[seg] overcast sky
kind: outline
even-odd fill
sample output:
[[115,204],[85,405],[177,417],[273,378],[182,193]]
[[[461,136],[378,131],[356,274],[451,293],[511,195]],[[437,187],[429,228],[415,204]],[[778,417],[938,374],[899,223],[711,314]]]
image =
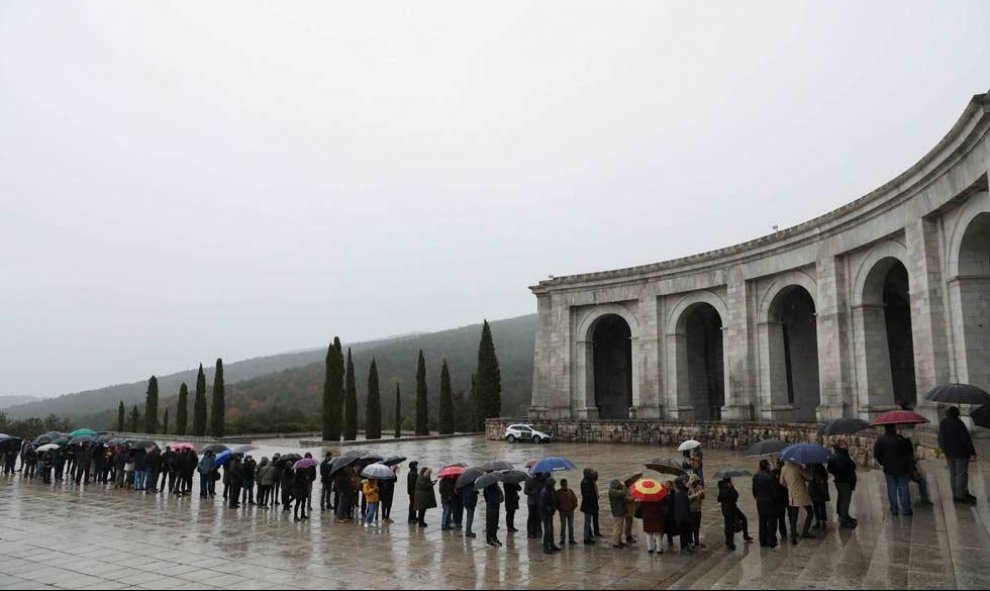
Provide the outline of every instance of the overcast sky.
[[335,334],[351,342],[412,331],[429,331],[536,311],[528,286],[549,276],[649,263],[730,245],[809,219],[865,194],[911,166],[949,130],[973,95],[990,89],[990,2],[596,2],[121,2],[6,1],[0,3],[0,394],[52,395],[163,374],[224,358],[228,361],[325,344]]

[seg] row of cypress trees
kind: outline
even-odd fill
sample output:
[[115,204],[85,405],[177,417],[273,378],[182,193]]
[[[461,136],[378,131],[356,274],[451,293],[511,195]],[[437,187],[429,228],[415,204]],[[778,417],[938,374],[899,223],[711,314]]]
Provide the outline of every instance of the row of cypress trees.
[[[189,389],[184,381],[180,386],[177,404],[175,434],[182,435],[206,436],[209,417],[209,433],[213,437],[223,437],[225,430],[225,388],[222,358],[216,361],[216,369],[209,415],[208,417],[206,396],[207,392],[206,379],[202,364],[199,367],[196,384],[191,431],[189,431],[188,410]],[[130,416],[125,418],[125,408],[122,400],[118,407],[117,430],[137,432],[143,428],[144,433],[167,433],[169,429],[169,416],[167,408],[159,425],[159,390],[156,376],[151,376],[146,393],[144,420],[143,425],[140,420],[141,416],[137,404],[132,408]]]
[[[325,364],[325,380],[322,401],[323,439],[329,441],[356,440],[358,429],[357,388],[351,351],[349,348],[345,359],[339,336],[328,347]],[[501,381],[499,365],[489,324],[486,320],[483,324],[476,371],[472,376],[471,396],[473,407],[461,411],[470,413],[470,418],[460,422],[472,430],[482,430],[485,418],[499,417],[501,410]],[[380,439],[382,434],[381,393],[376,359],[372,359],[367,380],[367,387],[365,431],[367,439]],[[441,368],[438,419],[438,433],[443,434],[454,434],[457,423],[449,367],[444,359]],[[430,435],[426,360],[420,349],[417,362],[415,412],[415,435]],[[396,383],[395,398],[394,437],[401,438],[402,412],[400,385]]]

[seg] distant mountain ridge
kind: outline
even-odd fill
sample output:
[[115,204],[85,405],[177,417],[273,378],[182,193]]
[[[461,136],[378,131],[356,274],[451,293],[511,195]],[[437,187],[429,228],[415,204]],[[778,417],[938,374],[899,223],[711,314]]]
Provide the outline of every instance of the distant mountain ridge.
[[0,396],[0,410],[4,410],[10,407],[26,404],[42,400],[41,398],[32,396],[18,395],[9,395],[5,396]]
[[[428,364],[431,404],[435,404],[439,388],[440,359],[445,358],[450,365],[454,390],[470,391],[470,373],[475,367],[481,324],[476,324],[433,333],[417,333],[345,345],[353,350],[361,411],[363,415],[366,382],[371,356],[377,359],[382,385],[383,418],[388,417],[393,405],[395,383],[401,384],[406,412],[412,411],[416,354],[422,348]],[[298,407],[310,412],[319,410],[323,384],[326,346],[319,348],[256,358],[224,364],[228,418],[265,410],[275,405]],[[58,415],[95,428],[111,427],[120,400],[128,407],[136,404],[143,413],[147,380],[69,394],[10,407],[3,411],[12,419]],[[529,315],[491,322],[497,350],[503,373],[504,409],[519,412],[528,406],[531,385],[536,316]],[[197,368],[158,377],[163,412],[166,407],[175,416],[175,398],[182,381],[193,389]],[[215,367],[204,367],[207,383],[212,387]],[[190,417],[192,394],[190,390]]]

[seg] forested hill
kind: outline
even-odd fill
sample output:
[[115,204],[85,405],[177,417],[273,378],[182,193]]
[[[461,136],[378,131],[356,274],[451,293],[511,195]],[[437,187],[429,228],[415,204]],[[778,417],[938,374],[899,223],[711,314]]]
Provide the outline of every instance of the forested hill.
[[[404,414],[411,415],[414,400],[416,361],[419,349],[423,349],[428,372],[431,415],[435,415],[441,359],[446,358],[451,372],[453,390],[470,392],[470,373],[475,367],[482,326],[478,324],[450,330],[344,345],[353,349],[359,403],[362,419],[370,358],[377,358],[380,376],[384,419],[393,415],[395,383],[399,383],[403,393]],[[275,408],[299,409],[308,414],[319,413],[324,377],[326,347],[224,364],[228,421]],[[143,413],[147,380],[72,394],[10,408],[5,411],[10,418],[44,417],[50,414],[71,417],[75,423],[98,428],[112,427],[119,400],[129,407],[136,404]],[[502,371],[503,395],[503,414],[520,414],[528,406],[531,388],[536,316],[527,316],[490,322]],[[157,378],[164,409],[169,408],[173,423],[175,415],[175,396],[182,381],[194,388],[197,368]],[[205,368],[208,384],[212,385],[214,369]]]

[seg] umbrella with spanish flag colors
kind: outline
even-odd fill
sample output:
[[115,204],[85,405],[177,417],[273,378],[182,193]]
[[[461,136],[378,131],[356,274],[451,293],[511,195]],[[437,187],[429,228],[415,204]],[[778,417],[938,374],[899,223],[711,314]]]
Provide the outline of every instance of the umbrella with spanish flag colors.
[[646,478],[641,478],[632,484],[629,488],[630,493],[635,500],[643,502],[659,502],[664,500],[669,495],[670,490],[657,480]]

